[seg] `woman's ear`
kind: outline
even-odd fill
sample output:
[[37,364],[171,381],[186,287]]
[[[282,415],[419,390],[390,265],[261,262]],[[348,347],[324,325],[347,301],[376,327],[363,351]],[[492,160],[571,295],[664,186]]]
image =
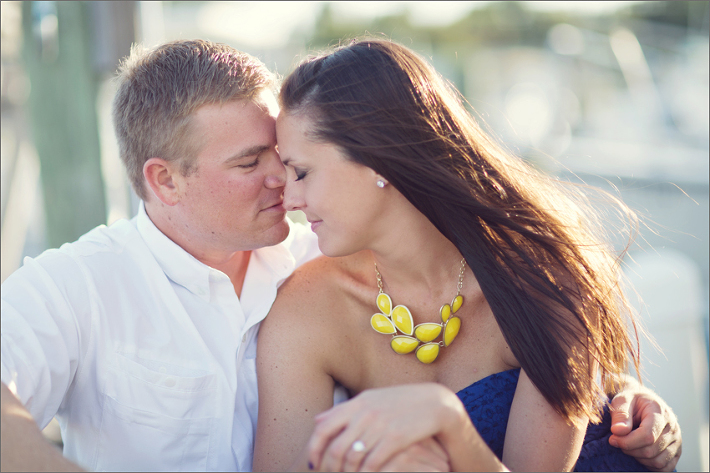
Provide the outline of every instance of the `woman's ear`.
[[179,192],[174,177],[175,172],[177,172],[176,166],[161,158],[154,157],[147,160],[143,167],[143,173],[147,183],[155,196],[164,204],[169,206],[173,206],[179,202]]

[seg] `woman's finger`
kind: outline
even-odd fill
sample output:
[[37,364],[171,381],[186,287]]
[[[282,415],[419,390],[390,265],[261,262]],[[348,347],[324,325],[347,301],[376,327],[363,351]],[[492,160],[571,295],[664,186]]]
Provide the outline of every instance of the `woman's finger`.
[[308,456],[307,454],[309,469],[321,471],[321,466],[323,454],[333,438],[334,438],[344,429],[344,425],[340,427],[340,430],[333,430],[332,426],[327,429],[320,429],[318,424],[317,424],[307,446]]
[[[324,470],[322,465],[324,458],[324,454],[334,440],[340,436],[346,429],[352,420],[358,418],[354,414],[355,409],[351,401],[340,404],[316,417],[316,426],[307,446],[309,466],[316,470]],[[352,439],[353,442],[358,439]]]
[[367,432],[359,436],[357,440],[352,443],[346,453],[343,465],[343,471],[361,471],[364,461],[371,452],[375,446],[379,444],[381,440],[381,436],[373,437],[373,432]]
[[[347,468],[355,469],[360,461],[360,469],[378,470],[395,455],[422,440],[436,435],[442,429],[442,420],[452,411],[459,415],[460,400],[452,393],[439,385],[428,383],[365,391],[354,398],[316,417],[316,426],[308,447],[308,459],[317,470],[340,470],[348,461]],[[359,439],[365,446],[366,454],[361,458],[362,451],[349,451]]]
[[368,453],[370,446],[376,444],[378,440],[367,424],[362,418],[354,418],[348,424],[336,437],[331,439],[322,456],[320,467],[322,471],[358,471],[363,459]]

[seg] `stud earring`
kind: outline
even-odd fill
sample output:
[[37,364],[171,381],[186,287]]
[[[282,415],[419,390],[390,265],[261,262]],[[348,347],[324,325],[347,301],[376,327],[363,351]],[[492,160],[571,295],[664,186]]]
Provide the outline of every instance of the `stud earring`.
[[381,179],[378,179],[377,182],[377,186],[380,188],[384,188],[386,185],[387,184],[385,180]]

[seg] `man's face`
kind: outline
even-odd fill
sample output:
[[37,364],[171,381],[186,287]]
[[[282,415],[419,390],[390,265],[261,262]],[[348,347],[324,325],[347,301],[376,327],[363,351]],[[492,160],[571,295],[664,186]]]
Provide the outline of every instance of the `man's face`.
[[193,255],[202,260],[226,256],[236,251],[250,250],[277,244],[285,239],[289,231],[285,218],[285,210],[282,205],[285,180],[285,170],[276,151],[275,124],[274,110],[269,110],[264,100],[238,100],[222,105],[206,105],[197,110],[193,118],[191,137],[201,145],[192,172],[185,176],[175,176],[179,181],[178,222],[174,227]]

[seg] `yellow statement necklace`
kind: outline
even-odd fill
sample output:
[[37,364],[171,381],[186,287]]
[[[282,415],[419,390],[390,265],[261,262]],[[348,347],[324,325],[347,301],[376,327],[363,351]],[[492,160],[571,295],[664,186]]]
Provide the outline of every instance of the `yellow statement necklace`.
[[[410,310],[404,304],[393,307],[391,297],[383,291],[382,277],[375,264],[379,292],[375,303],[381,312],[374,314],[371,318],[371,327],[379,333],[393,335],[390,345],[396,354],[408,354],[414,352],[419,361],[426,364],[432,363],[438,357],[441,347],[449,347],[460,331],[461,319],[452,315],[458,311],[463,303],[463,298],[460,294],[463,286],[463,280],[465,272],[465,259],[462,259],[456,295],[450,304],[444,304],[440,310],[441,323],[424,323],[414,326]],[[437,342],[433,341],[443,332],[442,341]],[[398,330],[403,335],[397,335]]]

